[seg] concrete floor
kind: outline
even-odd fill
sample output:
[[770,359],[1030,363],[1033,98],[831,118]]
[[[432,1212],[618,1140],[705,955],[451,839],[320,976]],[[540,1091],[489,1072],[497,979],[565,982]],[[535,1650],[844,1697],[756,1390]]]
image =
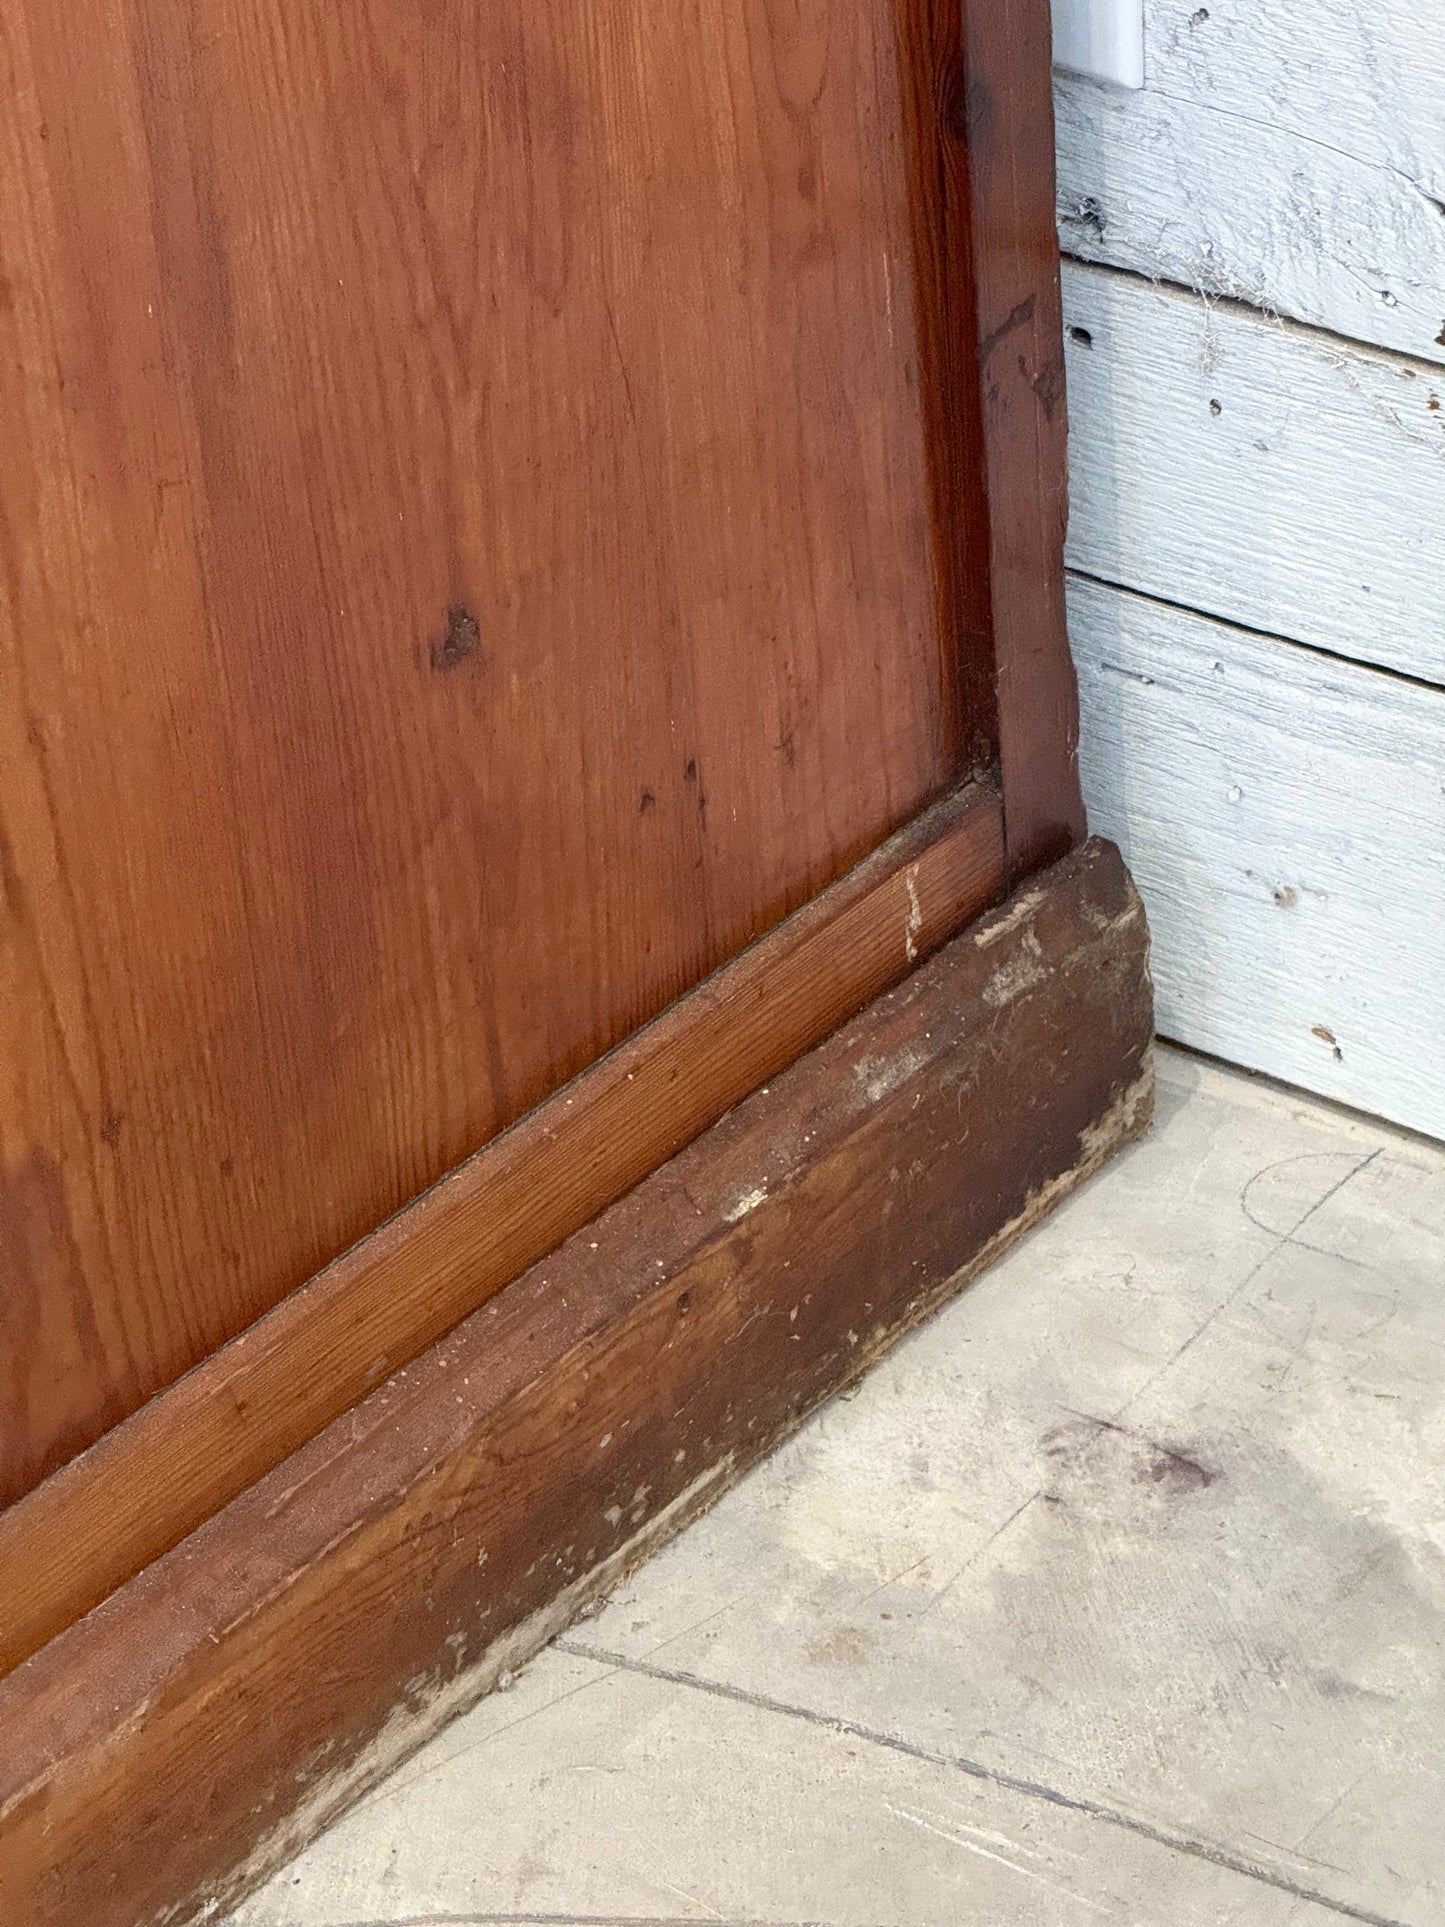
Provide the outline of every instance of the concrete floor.
[[1445,1914],[1445,1151],[1176,1053],[1163,1054],[1159,1127],[734,1492],[600,1611],[407,1764],[235,1916],[235,1927],[339,1927],[339,1923],[832,1923],[832,1927],[1323,1926],[1341,1920],[1435,1927]]

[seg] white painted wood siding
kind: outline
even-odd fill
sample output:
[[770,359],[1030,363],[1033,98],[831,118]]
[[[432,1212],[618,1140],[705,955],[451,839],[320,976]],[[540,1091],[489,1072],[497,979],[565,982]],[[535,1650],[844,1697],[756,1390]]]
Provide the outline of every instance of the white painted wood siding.
[[1066,264],[1064,280],[1073,477],[1068,559],[1091,574],[1268,632],[1445,684],[1445,369],[1381,355],[1319,333],[1082,266]]
[[1058,75],[1059,195],[1072,427],[1071,620],[1083,694],[1083,766],[1093,824],[1123,844],[1151,911],[1161,1029],[1184,1042],[1443,1137],[1445,1133],[1445,0],[1146,0],[1146,89],[1131,94]]
[[1146,0],[1146,84],[1142,93],[1110,89],[1061,74],[1056,88],[1060,230],[1068,253],[1227,296],[1374,344],[1445,363],[1445,10],[1434,0]]
[[1071,624],[1081,683],[1085,785],[1093,827],[1120,843],[1149,908],[1160,1028],[1169,1037],[1445,1138],[1445,701],[1438,693],[1077,578],[1070,586]]

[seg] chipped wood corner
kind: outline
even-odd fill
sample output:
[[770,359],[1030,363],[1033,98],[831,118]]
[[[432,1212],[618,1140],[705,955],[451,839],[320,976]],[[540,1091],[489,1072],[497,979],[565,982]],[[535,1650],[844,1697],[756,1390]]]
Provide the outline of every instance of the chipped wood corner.
[[[766,1084],[365,1400],[0,1683],[0,1885],[6,1917],[33,1927],[182,1927],[221,1915],[432,1734],[516,1669],[731,1485],[743,1471],[969,1281],[1148,1124],[1153,1100],[1152,1007],[1143,911],[1116,850],[1093,841],[1052,867]],[[264,1707],[266,1716],[237,1741],[243,1707]]]

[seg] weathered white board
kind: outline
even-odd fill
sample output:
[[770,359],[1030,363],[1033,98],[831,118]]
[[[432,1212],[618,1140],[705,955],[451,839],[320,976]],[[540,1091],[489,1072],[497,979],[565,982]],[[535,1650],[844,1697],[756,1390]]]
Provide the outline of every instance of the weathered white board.
[[1065,263],[1064,283],[1072,474],[1069,560],[1082,571],[1256,628],[1445,685],[1445,368],[1404,361],[1242,309],[1143,284],[1111,271]]
[[1423,1131],[1445,1137],[1445,698],[1433,691],[1077,578],[1070,585],[1071,628],[1082,688],[1084,780],[1093,828],[1120,842],[1149,909],[1162,1034]]
[[1146,0],[1145,91],[1129,93],[1057,76],[1060,235],[1066,253],[1101,266],[1065,265],[1073,482],[1069,557],[1075,568],[1149,596],[1075,579],[1070,600],[1084,705],[1084,769],[1095,826],[1121,840],[1150,905],[1165,1034],[1424,1130],[1445,1136],[1445,689],[1445,635],[1445,0]]
[[1385,347],[1445,362],[1445,8],[1433,0],[1147,0],[1145,90],[1116,90],[1060,73],[1056,85],[1060,233],[1066,252],[1224,295]]

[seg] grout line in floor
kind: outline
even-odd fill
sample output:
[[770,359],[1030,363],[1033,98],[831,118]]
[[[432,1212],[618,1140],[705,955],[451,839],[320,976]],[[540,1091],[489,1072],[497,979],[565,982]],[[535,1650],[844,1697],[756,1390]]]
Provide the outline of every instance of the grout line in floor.
[[730,1918],[718,1915],[677,1917],[622,1915],[591,1915],[575,1913],[460,1913],[443,1912],[392,1918],[381,1918],[335,1923],[333,1927],[828,1927],[826,1922],[780,1922],[751,1918]]
[[563,1637],[552,1643],[560,1652],[803,1722],[925,1763],[953,1769],[981,1782],[1116,1826],[1167,1849],[1222,1868],[1366,1927],[1408,1927],[1408,1923],[1365,1909],[1290,1880],[1287,1876],[1216,1843],[1152,1824],[1121,1809],[1016,1776],[961,1755],[946,1754],[853,1721],[692,1674],[658,1666]]

